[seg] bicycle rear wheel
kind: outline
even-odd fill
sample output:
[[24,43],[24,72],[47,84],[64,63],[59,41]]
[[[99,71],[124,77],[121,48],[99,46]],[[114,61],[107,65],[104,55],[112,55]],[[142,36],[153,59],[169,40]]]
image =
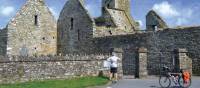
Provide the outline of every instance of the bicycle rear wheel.
[[183,77],[179,77],[179,78],[178,82],[181,87],[185,88],[189,88],[190,87],[192,82],[191,79],[192,78],[188,79],[190,80],[184,81]]
[[159,83],[162,88],[169,88],[170,84],[171,86],[171,81],[169,77],[165,76],[160,76],[159,79]]

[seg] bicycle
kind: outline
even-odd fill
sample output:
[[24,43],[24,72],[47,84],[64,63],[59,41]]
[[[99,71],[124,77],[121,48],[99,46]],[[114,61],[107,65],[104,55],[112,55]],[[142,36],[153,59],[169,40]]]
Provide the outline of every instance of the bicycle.
[[171,86],[171,82],[172,80],[175,84],[175,85],[179,84],[180,87],[185,88],[189,88],[187,87],[191,86],[191,75],[188,80],[184,80],[184,76],[183,78],[184,74],[183,76],[183,71],[182,71],[178,73],[174,73],[170,72],[169,68],[166,66],[164,66],[163,69],[165,73],[165,74],[160,76],[159,79],[159,83],[162,88],[169,88]]

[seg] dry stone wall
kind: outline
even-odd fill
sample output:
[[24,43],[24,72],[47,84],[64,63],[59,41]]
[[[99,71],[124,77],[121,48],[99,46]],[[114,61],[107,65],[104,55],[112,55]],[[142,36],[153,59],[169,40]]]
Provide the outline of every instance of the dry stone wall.
[[186,28],[172,28],[164,29],[163,31],[159,31],[151,32],[153,31],[127,35],[116,36],[102,37],[96,38],[94,39],[95,47],[99,47],[95,50],[98,52],[109,53],[110,49],[115,48],[122,48],[123,50],[123,70],[125,75],[134,75],[136,72],[136,66],[134,65],[137,54],[136,53],[138,49],[138,48],[143,47],[147,48],[148,52],[147,57],[148,55],[147,62],[147,66],[148,74],[153,75],[159,74],[159,69],[160,61],[161,59],[161,64],[164,64],[172,68],[175,63],[173,61],[175,54],[174,50],[179,49],[185,49],[189,52],[187,53],[188,57],[192,59],[193,74],[199,74],[200,70],[199,68],[200,64],[198,63],[200,60],[200,54],[199,56],[200,50],[200,38],[199,40],[200,34],[200,27],[188,27]]
[[69,55],[65,56],[52,56],[46,57],[48,56],[34,57],[20,57],[16,56],[10,57],[0,57],[0,83],[8,83],[23,82],[36,80],[55,79],[65,79],[73,77],[88,76],[98,76],[99,72],[102,71],[103,71],[103,63],[108,57],[108,55]]

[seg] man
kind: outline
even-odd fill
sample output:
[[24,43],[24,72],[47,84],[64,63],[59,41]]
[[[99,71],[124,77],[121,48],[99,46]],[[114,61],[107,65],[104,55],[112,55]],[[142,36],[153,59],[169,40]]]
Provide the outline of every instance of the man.
[[107,59],[110,64],[110,80],[114,81],[112,82],[117,82],[118,77],[117,73],[118,61],[120,58],[116,56],[116,53],[112,52],[112,56]]

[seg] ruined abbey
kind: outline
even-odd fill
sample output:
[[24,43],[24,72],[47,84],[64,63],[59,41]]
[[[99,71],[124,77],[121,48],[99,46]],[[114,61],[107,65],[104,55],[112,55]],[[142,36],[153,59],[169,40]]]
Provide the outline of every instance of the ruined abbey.
[[[106,55],[113,51],[120,53],[122,60],[122,67],[123,75],[134,75],[141,74],[137,72],[143,72],[143,76],[145,74],[154,75],[159,73],[159,68],[160,64],[164,64],[176,69],[185,68],[191,68],[194,74],[200,74],[200,37],[200,27],[181,27],[171,28],[167,26],[167,24],[155,11],[151,10],[146,16],[146,30],[140,30],[139,25],[131,16],[130,9],[130,0],[102,0],[102,15],[97,18],[92,18],[84,6],[84,0],[68,0],[64,6],[60,14],[58,21],[56,21],[48,8],[45,4],[44,0],[27,0],[26,3],[16,15],[8,24],[4,30],[0,30],[0,39],[1,43],[0,48],[0,54],[6,56],[38,56],[43,55],[66,56],[69,54],[78,54],[76,55],[84,54],[89,55],[102,54]],[[57,74],[62,75],[61,72]],[[145,67],[141,69],[139,67]],[[63,74],[67,74],[64,71]],[[94,63],[91,64],[95,65]]]

